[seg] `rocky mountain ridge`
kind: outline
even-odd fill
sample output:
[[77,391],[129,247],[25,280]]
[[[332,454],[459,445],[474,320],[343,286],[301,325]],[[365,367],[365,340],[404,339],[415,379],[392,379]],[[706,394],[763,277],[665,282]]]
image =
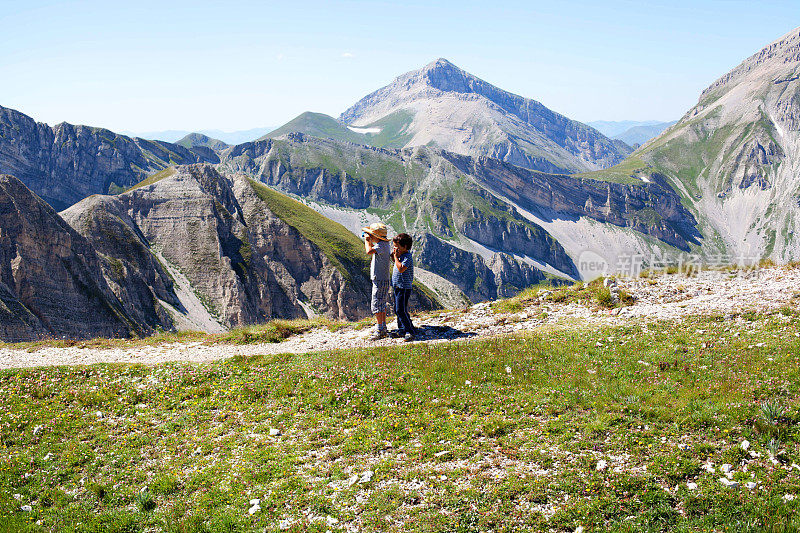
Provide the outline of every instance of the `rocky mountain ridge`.
[[567,242],[568,249],[543,224],[555,220],[570,223],[581,218],[598,222],[595,232],[611,225],[644,238],[654,238],[667,247],[686,250],[698,237],[693,217],[681,204],[680,198],[659,175],[628,171],[623,182],[535,172],[490,158],[474,158],[431,148],[396,150],[379,149],[292,134],[285,140],[269,140],[234,147],[221,154],[222,167],[249,173],[270,186],[301,197],[354,210],[375,210],[390,226],[420,235],[429,233],[453,246],[482,254],[485,261],[491,260],[488,249],[526,258],[539,268],[550,267],[549,272],[560,276],[577,278],[581,275],[576,261],[587,244]]
[[0,106],[0,172],[16,176],[34,192],[57,209],[62,209],[90,195],[120,192],[150,175],[171,165],[201,162],[217,163],[218,159],[214,151],[207,148],[189,148],[165,142],[126,137],[101,128],[61,123],[53,127],[37,122],[20,112]]
[[696,218],[704,239],[698,251],[706,255],[723,255],[731,260],[768,257],[782,262],[800,258],[800,243],[794,236],[800,215],[800,182],[797,177],[800,173],[800,29],[795,29],[747,59],[703,91],[697,104],[675,125],[637,150],[631,157],[650,166],[666,177]]

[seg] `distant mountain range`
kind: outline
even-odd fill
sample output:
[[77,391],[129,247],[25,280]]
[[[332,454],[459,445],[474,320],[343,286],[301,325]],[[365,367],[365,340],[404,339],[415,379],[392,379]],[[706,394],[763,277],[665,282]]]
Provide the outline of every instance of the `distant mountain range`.
[[174,143],[129,137],[98,128],[60,124],[52,127],[0,106],[0,174],[14,174],[0,178],[0,339],[20,339],[48,335],[115,335],[147,333],[157,328],[223,328],[281,317],[324,315],[336,318],[368,315],[368,283],[357,233],[363,224],[382,219],[395,232],[412,232],[419,277],[417,305],[484,300],[512,294],[544,278],[585,279],[598,274],[598,259],[610,271],[622,272],[635,256],[645,262],[688,254],[726,262],[767,257],[780,261],[800,260],[800,241],[794,238],[800,216],[800,28],[775,41],[711,85],[677,124],[601,124],[597,127],[626,127],[615,136],[667,128],[635,150],[595,129],[552,112],[539,103],[501,90],[441,59],[403,76],[360,100],[338,118],[308,112],[257,140],[233,145],[205,134],[187,134]]
[[137,137],[174,143],[191,134],[201,134],[221,141],[229,145],[241,144],[242,143],[252,141],[275,129],[273,126],[228,132],[217,129],[200,130],[196,132],[185,130],[170,130],[137,132],[123,131],[122,134],[131,137]]
[[631,147],[635,147],[644,143],[658,135],[668,127],[676,123],[676,121],[663,122],[659,121],[596,121],[586,123],[610,138],[623,141]]

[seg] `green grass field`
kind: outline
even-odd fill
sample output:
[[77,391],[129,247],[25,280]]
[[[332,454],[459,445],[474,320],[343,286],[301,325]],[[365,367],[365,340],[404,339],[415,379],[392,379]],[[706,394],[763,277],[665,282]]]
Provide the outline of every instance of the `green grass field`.
[[[788,308],[767,316],[745,313],[734,320],[715,317],[597,329],[575,325],[474,342],[409,346],[261,357],[208,364],[120,365],[0,371],[0,529],[8,531],[172,531],[176,532],[293,531],[455,531],[631,531],[795,531],[800,525],[800,448],[800,407],[800,317]],[[720,483],[722,464],[730,464],[734,489]],[[249,500],[262,500],[252,515]],[[716,472],[703,470],[710,460]]]

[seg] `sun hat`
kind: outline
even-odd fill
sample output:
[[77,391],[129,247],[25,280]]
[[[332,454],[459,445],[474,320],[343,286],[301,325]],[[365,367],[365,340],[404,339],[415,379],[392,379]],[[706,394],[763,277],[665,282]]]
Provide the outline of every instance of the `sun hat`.
[[384,223],[376,222],[366,227],[362,228],[362,231],[371,235],[381,240],[388,241],[387,232],[387,228]]

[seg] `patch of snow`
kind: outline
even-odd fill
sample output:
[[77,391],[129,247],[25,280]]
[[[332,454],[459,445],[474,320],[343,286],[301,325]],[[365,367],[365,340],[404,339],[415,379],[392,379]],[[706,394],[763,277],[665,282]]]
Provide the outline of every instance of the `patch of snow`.
[[383,128],[377,127],[356,127],[347,125],[347,128],[352,131],[356,133],[363,134],[376,134],[381,132]]

